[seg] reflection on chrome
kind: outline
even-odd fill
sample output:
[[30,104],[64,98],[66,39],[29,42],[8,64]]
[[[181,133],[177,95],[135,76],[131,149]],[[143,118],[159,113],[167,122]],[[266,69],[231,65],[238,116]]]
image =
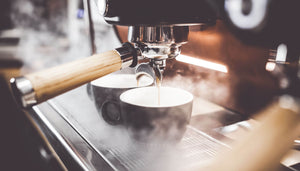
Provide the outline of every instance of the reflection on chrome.
[[212,62],[201,59],[196,58],[184,55],[180,55],[175,59],[178,61],[194,65],[202,67],[213,70],[218,71],[225,73],[229,72],[228,71],[227,67],[225,65],[219,64]]

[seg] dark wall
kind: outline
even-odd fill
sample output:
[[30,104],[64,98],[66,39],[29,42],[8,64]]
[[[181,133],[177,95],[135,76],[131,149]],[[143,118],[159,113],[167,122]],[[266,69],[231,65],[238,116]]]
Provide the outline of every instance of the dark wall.
[[13,27],[12,22],[10,16],[10,12],[13,1],[14,0],[1,0],[0,3],[0,30],[12,28]]
[[43,149],[49,153],[49,151],[45,143],[41,138],[23,111],[19,108],[17,106],[12,96],[8,82],[11,77],[19,76],[20,71],[19,69],[22,65],[21,61],[10,59],[4,59],[6,56],[0,53],[0,122],[0,133],[1,137],[0,146],[0,170],[4,170],[17,171],[21,170],[40,171],[61,170],[54,158],[50,158],[46,160],[41,156],[40,150]]

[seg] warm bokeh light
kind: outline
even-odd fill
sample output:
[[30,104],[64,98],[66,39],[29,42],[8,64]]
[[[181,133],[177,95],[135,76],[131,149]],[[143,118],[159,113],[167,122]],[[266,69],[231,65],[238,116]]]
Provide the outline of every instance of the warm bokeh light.
[[176,60],[182,62],[198,66],[213,70],[218,71],[225,73],[229,72],[228,71],[226,66],[221,64],[219,64],[212,62],[201,59],[196,58],[184,55],[178,55],[180,56],[176,57]]
[[272,72],[270,71],[274,71],[274,70],[276,66],[277,65],[273,62],[267,62],[265,68],[266,70]]
[[287,54],[288,48],[287,50],[287,45],[283,44],[280,44],[277,49],[276,60],[276,61],[281,62],[286,62]]

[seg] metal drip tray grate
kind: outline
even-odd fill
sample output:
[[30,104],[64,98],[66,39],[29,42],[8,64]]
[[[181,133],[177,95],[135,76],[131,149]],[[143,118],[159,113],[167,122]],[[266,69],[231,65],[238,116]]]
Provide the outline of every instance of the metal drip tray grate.
[[[201,132],[190,126],[188,128],[183,138],[180,143],[175,146],[169,146],[154,144],[145,144],[136,142],[135,145],[131,145],[114,148],[109,148],[109,152],[128,170],[154,170],[158,169],[171,170],[180,170],[188,168],[194,165],[198,165],[211,159],[215,157],[221,149],[228,147],[226,145],[211,137]],[[176,168],[172,168],[172,163],[176,162]]]
[[215,157],[221,150],[225,148],[229,148],[228,146],[217,140],[205,134],[190,126],[189,126],[186,133],[184,137],[179,145],[179,148],[183,151],[184,159],[185,160],[187,165],[191,165],[198,164],[202,162],[206,162],[206,161]]

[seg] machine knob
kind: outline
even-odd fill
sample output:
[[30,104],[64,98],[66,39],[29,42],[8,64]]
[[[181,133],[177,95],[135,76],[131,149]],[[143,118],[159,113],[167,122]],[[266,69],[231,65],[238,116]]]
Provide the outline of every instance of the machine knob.
[[234,25],[242,29],[254,29],[258,27],[262,24],[263,24],[265,20],[264,21],[267,12],[268,0],[225,0],[225,9],[228,15],[228,16]]

